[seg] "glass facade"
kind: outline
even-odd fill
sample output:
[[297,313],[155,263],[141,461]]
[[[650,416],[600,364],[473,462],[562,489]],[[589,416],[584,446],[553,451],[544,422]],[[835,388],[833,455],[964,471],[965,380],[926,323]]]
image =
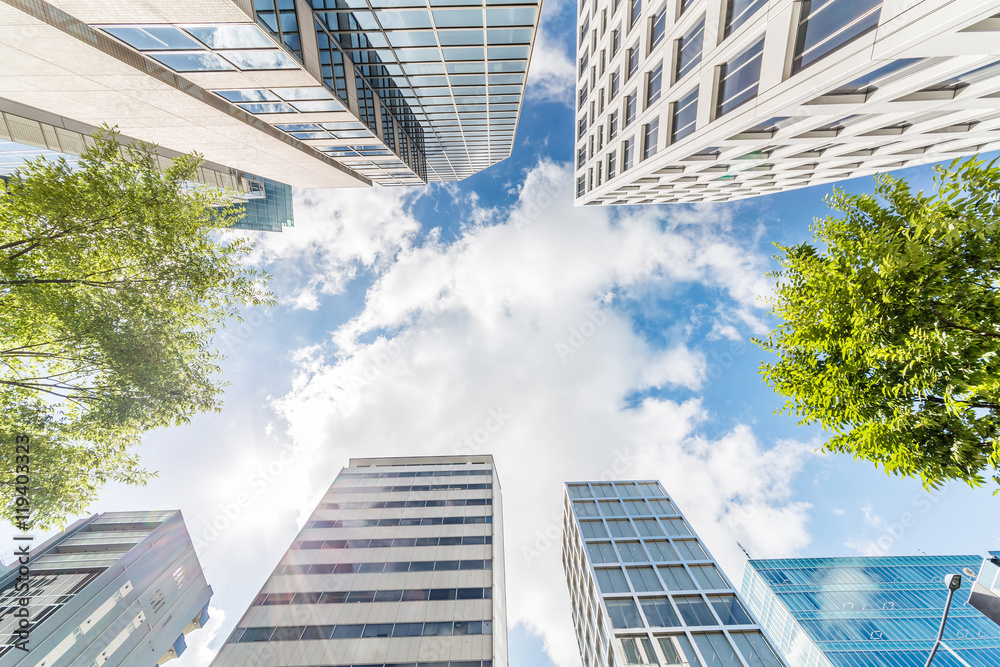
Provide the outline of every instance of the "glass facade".
[[251,195],[239,204],[244,209],[245,215],[233,228],[262,231],[281,231],[284,226],[293,226],[294,222],[292,203],[292,188],[285,184],[243,172],[242,176],[250,185]]
[[[742,588],[743,595],[792,667],[923,667],[936,637],[947,595],[944,579],[947,574],[962,574],[967,567],[977,572],[983,560],[980,556],[896,556],[752,560],[747,563]],[[1000,628],[966,602],[970,583],[967,579],[954,597],[944,635],[944,643],[934,659],[935,667],[996,667],[1000,662]]]
[[701,667],[784,667],[761,630],[691,528],[657,481],[650,481],[567,483],[564,503],[563,564],[571,594],[574,622],[584,667],[606,667],[634,665]]

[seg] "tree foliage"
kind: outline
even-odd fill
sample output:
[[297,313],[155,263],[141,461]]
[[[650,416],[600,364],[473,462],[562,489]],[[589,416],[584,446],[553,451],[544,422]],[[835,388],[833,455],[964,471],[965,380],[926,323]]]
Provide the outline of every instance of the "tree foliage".
[[816,221],[811,228],[817,245],[777,246],[785,255],[776,257],[782,268],[771,275],[779,279],[771,310],[781,324],[757,344],[777,355],[777,362],[761,364],[760,375],[786,399],[781,411],[799,416],[803,424],[818,423],[832,434],[824,448],[868,460],[892,474],[920,477],[929,489],[953,479],[980,486],[988,474],[1000,485],[1000,175],[995,164],[972,159],[935,170],[935,193],[912,193],[905,181],[882,174],[876,178],[875,194],[849,195],[838,189],[826,202],[842,215]]
[[76,164],[41,158],[27,163],[0,188],[0,515],[13,520],[16,435],[30,437],[32,520],[37,529],[60,524],[68,514],[82,512],[108,480],[142,485],[154,474],[142,468],[133,450],[146,430],[187,422],[193,414],[220,409],[223,384],[218,377],[220,354],[211,346],[214,332],[243,308],[273,303],[265,287],[266,275],[247,268],[243,260],[253,249],[249,241],[221,232],[243,214],[226,193],[191,185],[201,161],[196,155],[182,155],[161,171],[153,147],[142,143],[121,147],[113,130],[105,129]]

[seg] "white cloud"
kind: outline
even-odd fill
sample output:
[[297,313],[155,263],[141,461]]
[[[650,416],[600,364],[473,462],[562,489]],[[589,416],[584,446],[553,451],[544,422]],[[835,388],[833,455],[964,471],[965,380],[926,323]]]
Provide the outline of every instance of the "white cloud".
[[563,103],[572,108],[574,102],[574,86],[576,70],[572,59],[566,51],[564,45],[551,39],[544,25],[537,31],[528,73],[528,92],[532,99]]
[[219,634],[225,621],[226,615],[224,610],[209,606],[209,620],[201,629],[194,631],[184,637],[188,648],[177,660],[169,662],[172,667],[202,667],[209,664],[219,649],[213,649],[208,646]]
[[[542,635],[552,659],[561,667],[579,662],[559,556],[562,481],[608,477],[660,478],[738,585],[741,557],[736,539],[756,555],[787,555],[808,543],[808,505],[789,502],[789,484],[809,449],[794,442],[760,443],[749,426],[738,424],[714,439],[700,435],[712,417],[698,397],[689,397],[713,377],[703,352],[692,347],[682,328],[655,345],[637,334],[621,302],[638,295],[664,293],[698,283],[718,298],[717,308],[701,315],[714,321],[723,313],[755,309],[765,260],[748,253],[746,240],[716,221],[712,208],[685,210],[689,223],[666,230],[661,209],[637,208],[614,214],[606,208],[572,208],[569,167],[543,161],[527,173],[515,207],[494,214],[497,225],[469,224],[457,241],[446,245],[434,236],[417,246],[402,238],[392,262],[381,265],[361,313],[334,333],[329,343],[300,352],[291,391],[274,402],[292,438],[308,452],[314,491],[327,487],[333,472],[346,457],[490,452],[495,456],[502,485],[507,546],[508,622],[525,624]],[[684,388],[687,399],[647,398],[630,408],[625,397],[651,387]],[[399,201],[399,214],[410,215]],[[692,224],[701,211],[702,225]]]
[[254,263],[273,265],[276,279],[298,285],[287,300],[297,308],[313,310],[319,307],[321,294],[338,294],[361,271],[378,267],[390,261],[396,252],[408,245],[421,226],[405,206],[414,199],[413,191],[401,188],[385,189],[376,186],[362,189],[311,190],[296,192],[295,227],[280,233],[260,234],[253,258]]

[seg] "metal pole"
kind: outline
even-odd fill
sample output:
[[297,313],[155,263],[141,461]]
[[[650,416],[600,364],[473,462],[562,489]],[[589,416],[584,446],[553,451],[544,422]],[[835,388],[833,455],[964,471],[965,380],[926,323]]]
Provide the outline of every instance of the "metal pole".
[[962,580],[961,575],[955,574],[945,576],[945,582],[948,588],[948,594],[939,629],[934,645],[924,667],[930,667],[933,660],[941,644],[942,639],[948,615],[954,594],[961,586]]

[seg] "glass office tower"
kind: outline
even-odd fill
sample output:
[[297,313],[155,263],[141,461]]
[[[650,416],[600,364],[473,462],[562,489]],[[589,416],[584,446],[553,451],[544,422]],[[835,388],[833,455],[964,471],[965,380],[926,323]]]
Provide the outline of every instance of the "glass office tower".
[[606,204],[729,201],[917,165],[1000,148],[1000,58],[996,49],[1000,34],[998,4],[973,0],[811,0],[578,0],[576,119],[574,126],[577,204]]
[[776,655],[757,622],[749,614],[733,588],[659,483],[655,481],[567,483],[564,501],[563,562],[571,597],[573,618],[584,667],[619,667],[638,665],[702,667],[784,667],[785,663]]
[[966,602],[969,588],[983,559],[979,556],[891,556],[752,560],[747,563],[742,586],[743,595],[792,667],[924,667],[939,627],[947,595],[944,579],[947,574],[963,574],[963,589],[955,593],[946,627],[943,645],[934,659],[934,667],[995,667],[1000,664],[1000,628]]
[[211,664],[215,667],[290,667],[322,665],[329,667],[507,667],[503,538],[500,487],[491,456],[470,456],[351,459],[349,468],[343,469]]
[[417,185],[462,179],[509,156],[524,90],[527,64],[539,18],[540,0],[230,0],[104,2],[100,0],[13,0],[0,4],[0,62],[4,62],[0,98],[93,126],[116,125],[122,134],[184,153],[196,150],[208,160],[296,187],[359,187],[369,185]]
[[[15,545],[30,547],[27,582],[21,572],[23,564],[17,560],[0,575],[0,667],[60,667],[69,666],[110,667],[164,664],[185,651],[185,635],[204,626],[208,619],[208,606],[213,591],[206,581],[180,511],[145,512],[109,512],[82,519],[39,546],[23,540]],[[19,631],[24,617],[29,623],[25,652],[15,645],[26,638]]]

